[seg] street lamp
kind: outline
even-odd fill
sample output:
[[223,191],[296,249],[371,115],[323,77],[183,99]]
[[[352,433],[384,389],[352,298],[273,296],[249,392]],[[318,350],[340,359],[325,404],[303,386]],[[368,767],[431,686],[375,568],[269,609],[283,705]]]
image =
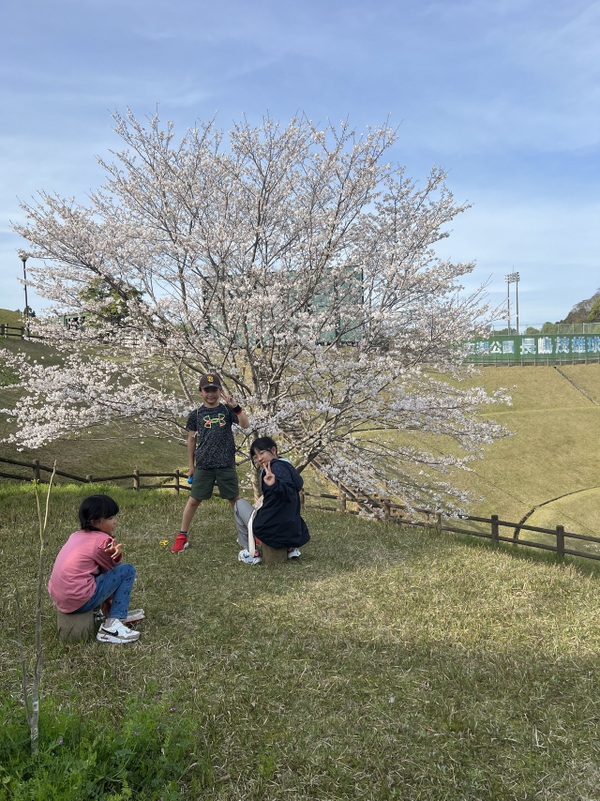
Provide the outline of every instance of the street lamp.
[[25,327],[27,335],[29,335],[29,311],[27,291],[27,284],[26,263],[28,258],[28,254],[24,251],[19,251],[19,255],[21,259],[23,267],[24,292],[25,304],[24,313],[25,323]]
[[520,332],[519,327],[519,312],[518,291],[518,287],[520,276],[518,272],[513,272],[506,275],[507,287],[507,312],[508,334],[510,335],[511,331],[510,326],[510,284],[515,283],[516,316],[516,332],[518,336]]

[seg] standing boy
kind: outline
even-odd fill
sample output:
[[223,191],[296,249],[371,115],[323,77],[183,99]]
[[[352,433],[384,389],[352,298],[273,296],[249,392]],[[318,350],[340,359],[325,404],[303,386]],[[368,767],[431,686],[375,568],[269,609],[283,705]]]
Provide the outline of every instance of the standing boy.
[[234,423],[243,428],[249,428],[249,419],[237,402],[223,391],[220,379],[216,373],[201,375],[199,386],[203,404],[189,415],[186,427],[188,432],[187,445],[189,468],[188,476],[193,477],[190,495],[183,513],[181,527],[171,551],[179,554],[188,547],[188,530],[197,508],[202,501],[211,498],[216,483],[220,496],[228,500],[233,507],[239,496],[239,486],[235,463],[235,445],[232,429]]

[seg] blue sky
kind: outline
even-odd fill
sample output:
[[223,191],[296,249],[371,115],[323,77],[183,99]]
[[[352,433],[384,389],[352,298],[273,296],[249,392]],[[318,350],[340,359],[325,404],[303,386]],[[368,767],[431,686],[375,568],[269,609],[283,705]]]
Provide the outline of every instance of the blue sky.
[[[158,113],[181,133],[197,121],[215,117],[224,130],[244,114],[255,123],[266,113],[284,123],[299,112],[316,121],[348,119],[356,129],[389,121],[401,134],[391,157],[421,181],[434,164],[445,168],[456,199],[474,206],[457,220],[441,254],[462,261],[477,261],[472,285],[489,281],[489,296],[494,305],[507,299],[506,273],[519,271],[520,326],[563,319],[574,305],[600,288],[600,3],[586,0],[306,0],[224,0],[208,3],[203,0],[4,0],[0,16],[0,308],[23,308],[22,265],[16,252],[26,244],[11,231],[10,222],[22,219],[18,201],[30,201],[40,189],[85,201],[86,192],[99,186],[105,178],[95,159],[120,146],[112,127],[112,112],[131,108],[138,118]],[[43,303],[30,295],[30,305],[39,309]]]

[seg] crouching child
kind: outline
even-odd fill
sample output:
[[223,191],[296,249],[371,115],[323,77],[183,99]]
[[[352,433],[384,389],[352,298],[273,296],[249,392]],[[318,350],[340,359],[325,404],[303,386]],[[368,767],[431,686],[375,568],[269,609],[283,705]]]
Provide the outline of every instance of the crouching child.
[[97,641],[116,644],[132,643],[140,638],[140,632],[130,628],[125,624],[142,620],[145,613],[140,609],[129,611],[130,595],[137,572],[133,565],[122,562],[122,545],[115,540],[116,517],[119,511],[118,505],[110,496],[100,494],[87,497],[81,504],[79,511],[80,529],[71,534],[57,555],[48,584],[48,591],[57,609],[66,615],[91,611],[98,612],[103,606],[108,611],[97,635]]
[[261,470],[260,477],[262,496],[255,508],[245,499],[237,500],[234,507],[238,542],[242,549],[238,555],[238,560],[247,564],[258,564],[262,559],[249,540],[249,526],[252,525],[252,534],[256,540],[276,549],[286,548],[289,559],[301,557],[301,553],[299,549],[309,541],[310,535],[305,522],[301,515],[301,505],[299,493],[303,486],[303,479],[290,462],[286,459],[279,458],[275,441],[269,437],[260,437],[253,442],[250,449],[250,456],[255,466]]

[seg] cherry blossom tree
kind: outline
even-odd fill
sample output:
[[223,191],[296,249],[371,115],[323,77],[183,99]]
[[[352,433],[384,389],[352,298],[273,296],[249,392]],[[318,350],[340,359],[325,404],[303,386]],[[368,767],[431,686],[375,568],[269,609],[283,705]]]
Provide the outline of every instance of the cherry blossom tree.
[[[108,178],[84,205],[42,191],[37,201],[23,206],[27,221],[14,227],[29,244],[31,287],[54,304],[46,320],[35,323],[65,354],[60,365],[16,364],[25,395],[11,412],[17,427],[12,440],[31,447],[121,418],[137,436],[173,436],[195,402],[198,373],[216,369],[251,416],[252,432],[275,436],[301,468],[312,463],[328,478],[367,493],[385,493],[414,504],[450,505],[461,497],[443,478],[449,467],[464,466],[503,431],[480,414],[481,405],[498,400],[457,381],[465,372],[463,344],[485,324],[486,311],[483,289],[467,294],[460,281],[475,266],[438,258],[434,245],[448,235],[448,224],[468,207],[455,202],[442,169],[434,168],[421,185],[385,159],[397,135],[386,125],[357,134],[347,123],[319,127],[302,117],[282,126],[268,117],[256,128],[244,120],[225,133],[211,121],[197,125],[178,140],[172,124],[163,125],[157,116],[141,123],[130,113],[114,117],[123,148],[101,163]],[[95,323],[71,332],[55,321],[63,313],[94,314]],[[110,311],[121,298],[117,326]]]

